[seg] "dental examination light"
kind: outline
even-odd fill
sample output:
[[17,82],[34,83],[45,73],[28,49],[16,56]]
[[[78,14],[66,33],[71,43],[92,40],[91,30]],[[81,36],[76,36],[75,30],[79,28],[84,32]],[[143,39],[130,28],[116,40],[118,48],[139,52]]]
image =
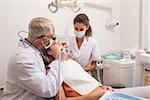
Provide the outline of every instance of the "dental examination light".
[[81,0],[80,1],[79,3],[79,0],[55,0],[55,1],[50,3],[48,6],[49,10],[53,13],[56,13],[58,9],[58,8],[69,7],[70,7],[73,12],[77,12],[80,11],[81,7],[81,4],[83,4],[83,2],[81,2]]

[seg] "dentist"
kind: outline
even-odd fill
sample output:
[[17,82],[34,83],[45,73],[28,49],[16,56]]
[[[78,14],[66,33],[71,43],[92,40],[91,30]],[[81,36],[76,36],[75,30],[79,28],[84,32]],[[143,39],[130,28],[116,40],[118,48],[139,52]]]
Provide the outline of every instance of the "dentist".
[[74,19],[74,30],[75,38],[74,36],[72,40],[71,38],[70,44],[70,48],[73,54],[73,56],[74,60],[75,60],[83,67],[86,72],[89,72],[95,69],[96,67],[96,63],[97,61],[100,57],[100,53],[99,48],[97,42],[92,36],[92,31],[89,21],[89,19],[86,14],[78,14]]
[[62,69],[60,69],[60,82],[58,78],[59,73],[58,75],[57,65],[55,68],[51,68],[51,70],[46,76],[45,74],[46,72],[44,62],[41,55],[42,55],[41,50],[47,45],[52,38],[54,34],[54,27],[51,21],[45,18],[41,17],[37,17],[37,18],[32,19],[28,27],[29,31],[28,38],[26,39],[21,39],[16,49],[11,54],[10,60],[8,64],[7,75],[7,80],[5,84],[4,91],[1,99],[4,100],[42,100],[45,98],[49,98],[55,96],[59,89],[61,84],[65,77],[63,73],[65,71]]

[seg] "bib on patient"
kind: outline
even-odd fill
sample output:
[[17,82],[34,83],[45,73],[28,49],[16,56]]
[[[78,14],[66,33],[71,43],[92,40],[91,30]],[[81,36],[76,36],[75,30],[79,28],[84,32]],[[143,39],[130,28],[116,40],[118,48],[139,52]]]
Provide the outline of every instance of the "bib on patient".
[[[94,78],[90,75],[76,62],[72,60],[68,60],[66,61],[62,61],[60,62],[60,67],[63,67],[66,71],[65,75],[66,77],[64,81],[64,82],[74,90],[81,95],[85,95],[89,93],[99,86],[102,86],[102,84],[101,84]],[[58,60],[51,63],[53,64],[51,65],[55,64],[56,65],[54,66],[59,65],[58,62],[59,64]]]

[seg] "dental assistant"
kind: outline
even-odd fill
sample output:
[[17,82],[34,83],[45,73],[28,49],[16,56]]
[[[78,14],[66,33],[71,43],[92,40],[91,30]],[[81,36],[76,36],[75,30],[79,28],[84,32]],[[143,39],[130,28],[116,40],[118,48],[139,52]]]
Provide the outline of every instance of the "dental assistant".
[[92,30],[90,25],[88,16],[85,14],[78,14],[74,19],[74,31],[75,37],[73,37],[70,41],[70,48],[73,54],[73,56],[74,60],[75,60],[83,67],[85,71],[89,72],[95,69],[96,67],[96,63],[100,57],[100,53],[99,48],[97,42],[92,36]]
[[41,52],[44,48],[49,42],[52,38],[54,34],[54,28],[53,24],[49,19],[41,17],[37,17],[37,18],[32,19],[28,27],[29,31],[28,38],[26,39],[21,39],[18,44],[17,48],[11,53],[11,55],[7,70],[7,78],[1,100],[41,100],[55,96],[59,89],[61,84],[65,77],[63,74],[63,69],[60,69],[60,82],[58,78],[59,73],[57,69],[58,66],[50,69],[52,70],[46,74],[48,75],[44,74],[46,73],[44,62],[42,58],[42,54]]

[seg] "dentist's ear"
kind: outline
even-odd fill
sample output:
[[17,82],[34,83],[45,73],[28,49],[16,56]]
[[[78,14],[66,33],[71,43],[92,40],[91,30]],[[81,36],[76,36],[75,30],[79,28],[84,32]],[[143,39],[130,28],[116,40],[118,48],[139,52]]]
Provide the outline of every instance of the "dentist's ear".
[[49,43],[49,41],[47,37],[43,37],[43,43],[46,45],[50,44]]

